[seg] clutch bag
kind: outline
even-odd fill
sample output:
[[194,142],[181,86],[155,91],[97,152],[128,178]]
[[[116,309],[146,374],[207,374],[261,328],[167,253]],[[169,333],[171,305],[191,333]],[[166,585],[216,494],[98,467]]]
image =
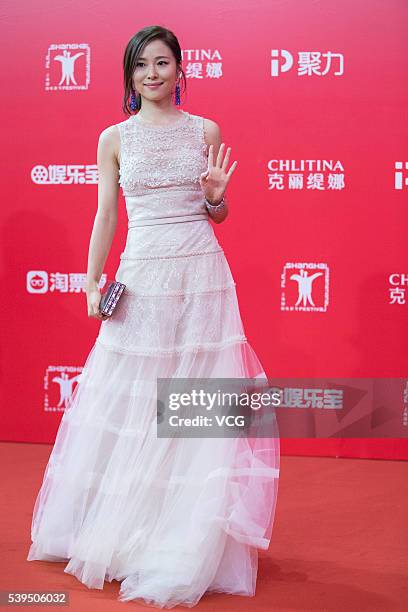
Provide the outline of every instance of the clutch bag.
[[99,304],[99,312],[104,315],[110,317],[114,311],[124,290],[126,285],[117,281],[109,281],[108,284],[107,290],[103,293]]

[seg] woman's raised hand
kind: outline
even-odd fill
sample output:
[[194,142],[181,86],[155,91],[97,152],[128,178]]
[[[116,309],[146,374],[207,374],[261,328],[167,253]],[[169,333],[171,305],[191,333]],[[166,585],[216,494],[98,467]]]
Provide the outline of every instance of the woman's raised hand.
[[221,143],[215,164],[214,165],[213,156],[214,148],[212,144],[209,146],[208,161],[208,167],[206,171],[200,175],[200,184],[203,190],[205,198],[209,201],[210,204],[216,205],[222,200],[227,186],[234,171],[237,165],[237,161],[233,162],[228,172],[226,171],[229,162],[231,147],[228,147],[224,158],[223,158],[225,143]]

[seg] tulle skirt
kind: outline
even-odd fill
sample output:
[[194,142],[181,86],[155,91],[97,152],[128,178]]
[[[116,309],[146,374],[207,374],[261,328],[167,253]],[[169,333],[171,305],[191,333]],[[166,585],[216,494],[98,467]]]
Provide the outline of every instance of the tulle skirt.
[[97,339],[89,354],[68,408],[63,414],[34,508],[31,531],[32,542],[27,560],[68,561],[64,571],[75,576],[89,588],[103,589],[104,581],[121,580],[119,601],[142,600],[156,607],[194,606],[205,592],[215,591],[250,596],[255,594],[259,549],[269,548],[278,490],[279,468],[279,435],[267,438],[157,438],[156,378],[267,378],[257,357],[244,334],[231,270],[208,220],[130,228],[115,279],[127,284],[113,317],[102,322]]

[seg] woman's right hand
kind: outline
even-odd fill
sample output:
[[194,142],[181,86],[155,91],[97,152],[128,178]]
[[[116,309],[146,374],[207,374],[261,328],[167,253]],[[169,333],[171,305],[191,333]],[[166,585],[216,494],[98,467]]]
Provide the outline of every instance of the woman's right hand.
[[86,288],[87,302],[88,313],[88,317],[93,318],[100,320],[105,320],[109,317],[106,315],[102,315],[99,310],[99,305],[101,298],[101,293],[99,288],[96,284],[95,286],[89,287]]

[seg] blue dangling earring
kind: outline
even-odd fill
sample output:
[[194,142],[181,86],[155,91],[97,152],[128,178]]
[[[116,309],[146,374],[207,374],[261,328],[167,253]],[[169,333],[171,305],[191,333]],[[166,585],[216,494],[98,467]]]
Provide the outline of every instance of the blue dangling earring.
[[137,109],[136,98],[134,90],[132,88],[132,92],[130,100],[130,107],[132,111],[135,111]]
[[175,101],[176,105],[180,105],[180,86],[177,82],[175,90]]

